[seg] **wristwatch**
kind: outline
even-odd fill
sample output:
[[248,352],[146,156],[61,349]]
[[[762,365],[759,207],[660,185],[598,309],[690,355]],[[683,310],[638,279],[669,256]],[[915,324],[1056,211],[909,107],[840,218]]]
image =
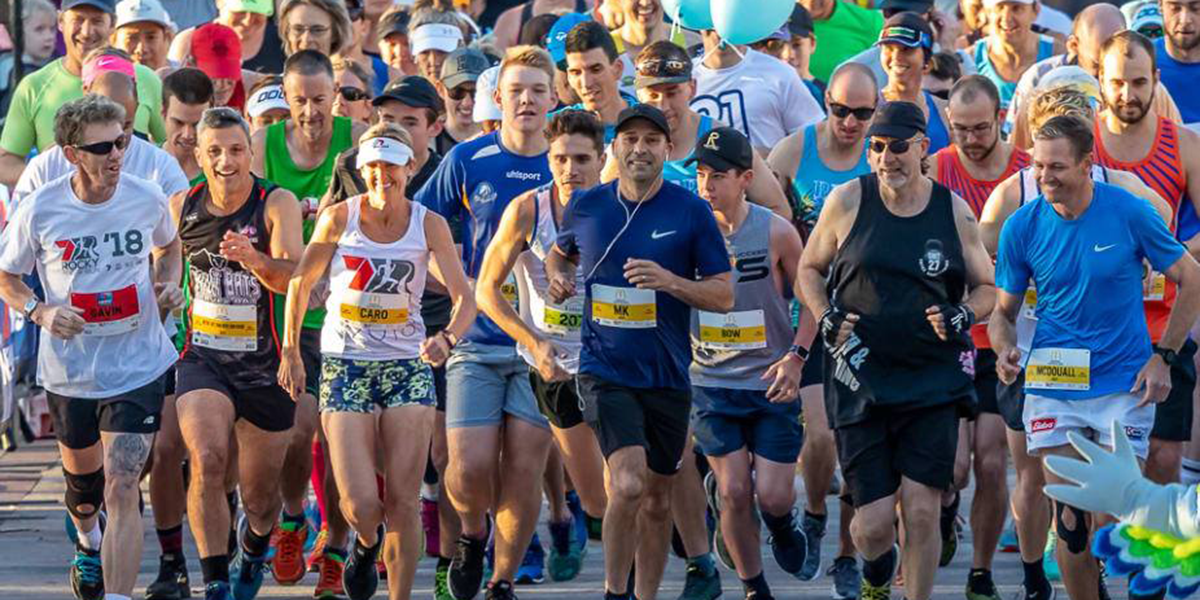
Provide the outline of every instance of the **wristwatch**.
[[40,303],[40,302],[36,296],[32,296],[24,305],[21,309],[26,318],[32,321],[32,314],[36,309]]
[[803,361],[807,361],[810,354],[810,350],[798,344],[793,344],[789,349],[789,353],[794,354],[799,357]]
[[1168,366],[1174,366],[1178,361],[1178,356],[1177,351],[1161,347],[1157,345],[1153,345],[1152,348],[1154,353],[1160,356]]

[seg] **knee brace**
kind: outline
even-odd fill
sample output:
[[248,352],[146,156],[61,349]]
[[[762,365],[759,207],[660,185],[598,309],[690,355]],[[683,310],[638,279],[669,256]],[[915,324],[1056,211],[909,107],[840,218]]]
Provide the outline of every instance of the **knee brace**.
[[[1085,512],[1075,507],[1059,502],[1055,502],[1055,528],[1059,539],[1065,543],[1069,552],[1073,554],[1080,554],[1088,548],[1088,530]],[[1074,529],[1067,529],[1063,521],[1064,512],[1070,510],[1075,522]]]
[[[103,468],[92,473],[83,475],[72,474],[64,469],[64,473],[66,486],[65,501],[68,512],[73,516],[81,520],[87,519],[93,516],[99,511],[104,498],[105,478]],[[81,510],[85,506],[89,507],[88,510]]]

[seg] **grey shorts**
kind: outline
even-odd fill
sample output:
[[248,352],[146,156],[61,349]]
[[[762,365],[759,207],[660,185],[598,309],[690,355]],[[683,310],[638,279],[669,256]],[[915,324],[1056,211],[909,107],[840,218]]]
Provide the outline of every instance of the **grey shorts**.
[[515,347],[478,344],[464,340],[454,350],[446,366],[447,397],[446,402],[446,427],[450,429],[468,427],[501,425],[505,414],[548,430],[550,424],[540,411],[529,381],[529,366],[518,354]]

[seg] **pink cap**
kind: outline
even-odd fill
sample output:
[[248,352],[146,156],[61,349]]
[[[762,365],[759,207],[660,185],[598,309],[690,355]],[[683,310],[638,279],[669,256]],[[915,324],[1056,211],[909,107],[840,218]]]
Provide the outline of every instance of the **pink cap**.
[[82,82],[84,87],[88,86],[101,74],[105,72],[117,72],[128,76],[132,79],[136,80],[136,75],[133,63],[121,57],[112,55],[102,55],[84,64],[82,70]]

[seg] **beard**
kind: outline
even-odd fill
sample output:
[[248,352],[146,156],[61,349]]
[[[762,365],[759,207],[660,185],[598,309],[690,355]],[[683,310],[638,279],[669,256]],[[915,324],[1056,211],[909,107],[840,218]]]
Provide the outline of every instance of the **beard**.
[[1105,107],[1111,111],[1121,122],[1132,125],[1139,123],[1144,120],[1149,112],[1150,108],[1153,104],[1155,91],[1152,91],[1151,95],[1144,101],[1137,99],[1127,102],[1116,102],[1109,98],[1104,93],[1104,99]]
[[1168,30],[1164,29],[1164,34],[1174,46],[1176,46],[1182,50],[1191,50],[1200,45],[1200,33],[1173,33]]
[[975,162],[982,162],[992,155],[999,143],[999,136],[996,136],[989,145],[974,145],[961,148],[969,159]]

